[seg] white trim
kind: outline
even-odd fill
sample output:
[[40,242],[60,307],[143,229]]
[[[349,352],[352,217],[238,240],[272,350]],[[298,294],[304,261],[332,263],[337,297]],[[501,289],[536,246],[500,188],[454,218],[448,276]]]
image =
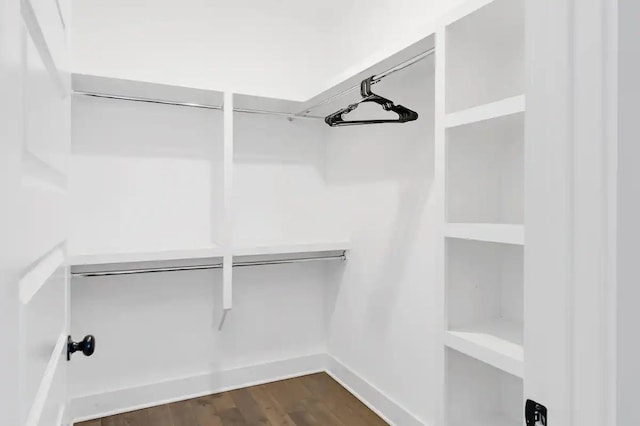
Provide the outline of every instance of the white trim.
[[57,270],[60,266],[64,265],[64,255],[60,247],[58,247],[38,261],[32,269],[27,272],[19,282],[19,298],[22,304],[28,304],[35,295]]
[[65,421],[65,417],[66,405],[62,404],[60,404],[57,417],[56,416],[56,421],[55,425],[58,426],[62,426],[66,425]]
[[391,425],[404,426],[429,426],[428,424],[420,420],[415,415],[388,396],[378,388],[356,373],[356,372],[334,357],[328,356],[328,366],[326,371],[329,375],[385,421]]
[[326,353],[322,353],[219,372],[182,377],[171,380],[134,387],[111,390],[106,392],[74,397],[67,406],[68,418],[72,423],[84,421],[165,404],[233,390],[321,372],[325,372],[329,375],[390,425],[407,426],[429,426],[344,364]]
[[237,389],[325,371],[327,360],[326,353],[306,356],[229,370],[184,377],[157,383],[109,391],[103,393],[74,397],[70,403],[70,418],[75,422],[84,421],[164,404]]
[[50,359],[48,363],[39,387],[28,415],[24,426],[36,426],[38,425],[46,402],[49,396],[50,390],[55,377],[58,365],[65,350],[67,342],[67,332],[62,332],[59,337]]

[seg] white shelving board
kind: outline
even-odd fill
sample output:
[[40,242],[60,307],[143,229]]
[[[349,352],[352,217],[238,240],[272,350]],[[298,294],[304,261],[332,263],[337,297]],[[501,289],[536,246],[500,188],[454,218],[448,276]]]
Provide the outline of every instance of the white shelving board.
[[524,371],[523,326],[521,324],[502,319],[497,319],[488,322],[447,331],[445,337],[445,344],[449,347],[518,377],[523,377]]
[[349,250],[349,243],[343,240],[333,242],[287,243],[240,245],[229,250],[225,250],[217,245],[204,248],[179,250],[120,253],[73,255],[69,256],[67,263],[71,266],[95,266],[155,262],[174,262],[203,259],[221,258],[227,255],[235,258],[260,257],[261,260],[278,259],[322,258],[326,254],[331,254],[335,253],[336,257]]
[[447,223],[445,226],[445,237],[452,238],[479,241],[500,243],[518,245],[524,245],[525,239],[525,230],[523,225],[497,224],[469,223]]
[[88,265],[102,265],[128,263],[149,262],[176,261],[190,259],[198,259],[222,257],[222,250],[219,246],[211,245],[213,246],[203,248],[160,251],[138,252],[108,253],[102,254],[86,254],[70,255],[68,258],[68,264],[73,266]]
[[247,245],[237,246],[232,249],[233,256],[256,256],[277,255],[296,254],[313,253],[330,252],[345,251],[349,249],[349,243],[346,241],[337,241],[335,242],[292,243],[286,244],[267,244]]
[[507,98],[500,101],[482,105],[446,115],[445,120],[445,128],[451,128],[466,125],[525,112],[526,103],[524,94],[523,95]]

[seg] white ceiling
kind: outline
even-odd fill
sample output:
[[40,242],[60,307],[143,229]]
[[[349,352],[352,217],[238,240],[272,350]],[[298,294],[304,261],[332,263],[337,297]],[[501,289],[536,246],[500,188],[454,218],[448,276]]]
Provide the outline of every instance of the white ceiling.
[[73,72],[183,86],[303,101],[312,97],[433,32],[433,21],[453,0],[329,0],[319,1],[283,0],[73,0],[72,38]]

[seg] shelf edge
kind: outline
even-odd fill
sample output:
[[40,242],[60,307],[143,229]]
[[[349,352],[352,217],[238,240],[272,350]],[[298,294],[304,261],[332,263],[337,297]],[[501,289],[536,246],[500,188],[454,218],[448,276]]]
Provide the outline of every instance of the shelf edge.
[[459,335],[454,331],[445,331],[444,343],[446,347],[457,351],[470,357],[492,366],[504,372],[520,378],[524,378],[524,358],[514,357],[512,355],[493,350],[489,347],[463,337]]
[[490,120],[526,112],[526,102],[525,95],[519,95],[498,101],[466,109],[456,112],[447,114],[445,118],[445,128],[449,129]]

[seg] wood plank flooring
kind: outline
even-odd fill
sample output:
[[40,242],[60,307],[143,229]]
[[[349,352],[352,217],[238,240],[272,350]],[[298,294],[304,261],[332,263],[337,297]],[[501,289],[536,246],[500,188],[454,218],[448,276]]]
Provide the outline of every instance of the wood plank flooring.
[[252,426],[256,425],[281,426],[374,426],[387,424],[355,397],[324,372],[301,377],[188,400],[76,424],[78,426]]

